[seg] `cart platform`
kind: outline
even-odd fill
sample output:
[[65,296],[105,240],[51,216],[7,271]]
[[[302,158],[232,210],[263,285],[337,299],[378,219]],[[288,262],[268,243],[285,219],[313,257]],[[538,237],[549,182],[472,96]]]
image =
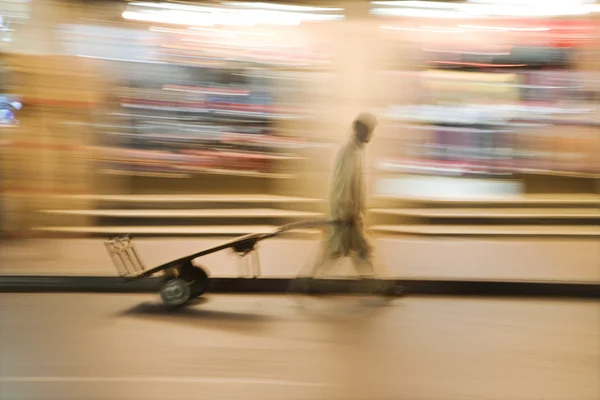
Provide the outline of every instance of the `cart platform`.
[[257,278],[261,275],[260,264],[256,250],[256,244],[260,241],[278,236],[292,230],[326,226],[336,223],[335,219],[302,221],[280,226],[271,232],[245,235],[232,240],[168,262],[151,268],[146,268],[136,249],[132,238],[128,235],[116,237],[105,241],[105,246],[119,275],[128,281],[148,277],[162,272],[166,277],[161,293],[164,302],[168,305],[182,305],[192,297],[196,297],[202,294],[208,289],[209,281],[208,273],[203,268],[193,265],[192,260],[220,251],[230,249],[242,259],[247,260],[244,256],[251,255],[250,260],[239,269],[245,277]]

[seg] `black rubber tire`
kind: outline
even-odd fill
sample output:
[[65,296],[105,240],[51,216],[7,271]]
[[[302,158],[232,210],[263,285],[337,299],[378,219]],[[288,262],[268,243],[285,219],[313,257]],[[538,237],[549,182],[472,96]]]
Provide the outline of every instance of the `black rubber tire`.
[[210,279],[208,274],[205,269],[200,267],[194,266],[187,271],[187,279],[189,279],[190,287],[190,297],[194,298],[198,297],[202,295],[209,289],[210,285]]
[[401,297],[404,295],[404,287],[400,285],[395,285],[395,284],[383,289],[382,293],[383,295],[390,298]]
[[161,288],[160,293],[161,299],[166,306],[170,308],[177,308],[186,304],[191,299],[191,294],[190,285],[184,279],[178,278],[173,278],[166,280]]

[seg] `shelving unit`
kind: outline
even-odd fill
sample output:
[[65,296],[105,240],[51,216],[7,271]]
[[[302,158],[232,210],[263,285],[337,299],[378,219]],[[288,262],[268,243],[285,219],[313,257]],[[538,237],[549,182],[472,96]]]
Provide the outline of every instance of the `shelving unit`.
[[470,208],[409,208],[387,209],[372,209],[371,213],[392,216],[399,216],[416,218],[437,219],[476,219],[481,220],[485,219],[490,220],[498,219],[511,220],[529,219],[570,220],[586,219],[596,221],[600,219],[600,211],[596,206],[588,209],[576,208]]
[[[158,195],[154,194],[138,195],[66,195],[56,196],[55,204],[62,204],[62,208],[57,208],[40,211],[48,221],[55,221],[55,224],[47,224],[36,229],[39,233],[54,234],[106,236],[126,233],[151,236],[187,236],[191,235],[206,236],[234,236],[249,233],[262,233],[274,228],[282,223],[305,219],[317,219],[323,216],[320,211],[303,211],[321,209],[322,203],[319,199],[261,194],[238,194],[176,195],[172,194]],[[84,217],[95,222],[84,226],[69,223],[74,217],[79,218]],[[92,208],[75,208],[79,202],[86,204],[94,204]],[[306,236],[315,232],[309,231],[296,233]]]
[[[376,230],[390,234],[593,236],[600,219],[600,114],[597,111],[597,85],[593,83],[595,70],[583,70],[578,60],[587,57],[589,66],[594,64],[587,56],[578,56],[584,50],[565,32],[563,48],[538,43],[549,40],[542,35],[562,35],[563,29],[579,29],[561,21],[528,20],[482,20],[470,25],[461,21],[417,20],[412,27],[387,21],[386,26],[394,28],[384,36],[393,43],[405,31],[427,31],[420,57],[422,71],[397,71],[394,64],[387,64],[385,77],[390,88],[389,107],[383,112],[386,140],[375,163],[377,183],[370,217]],[[441,32],[480,29],[478,40],[448,41]],[[391,82],[419,87],[419,98],[408,99]],[[510,34],[510,29],[494,28],[496,25],[534,33],[545,22],[553,23],[548,33],[527,36],[527,33]],[[525,34],[528,45],[518,43]]]
[[559,237],[584,238],[596,238],[600,237],[600,229],[596,226],[582,226],[576,225],[554,226],[526,225],[521,225],[517,227],[513,225],[497,226],[462,226],[453,224],[443,225],[422,225],[411,224],[407,225],[375,225],[372,230],[383,234],[402,235],[433,236],[476,237]]
[[472,199],[428,198],[403,198],[395,196],[376,196],[369,216],[374,230],[385,234],[462,236],[492,236],[513,237],[528,236],[585,237],[600,236],[600,195],[566,195],[530,195]]
[[[144,232],[216,234],[244,233],[296,219],[324,215],[323,196],[327,189],[325,161],[335,149],[326,145],[339,139],[358,109],[381,108],[381,124],[368,155],[377,154],[370,175],[376,197],[370,217],[374,225],[389,232],[404,232],[406,226],[447,225],[448,231],[499,225],[529,226],[537,223],[568,227],[596,223],[593,208],[598,206],[597,198],[579,202],[580,198],[598,194],[600,139],[598,132],[599,115],[573,110],[596,108],[599,84],[595,83],[578,91],[572,88],[588,81],[572,74],[583,69],[596,74],[597,59],[587,59],[587,70],[564,49],[545,49],[535,41],[563,28],[545,30],[522,47],[518,43],[510,49],[494,47],[495,56],[483,55],[495,30],[461,39],[441,33],[447,40],[422,56],[427,72],[406,72],[398,63],[412,58],[392,45],[378,50],[380,20],[350,21],[320,29],[331,22],[300,26],[312,35],[298,39],[291,25],[269,35],[270,26],[235,27],[235,34],[221,32],[222,26],[210,28],[122,20],[120,10],[107,4],[102,6],[104,22],[96,26],[68,25],[55,30],[67,52],[85,57],[17,56],[11,67],[17,77],[12,91],[26,96],[24,123],[10,139],[11,168],[18,172],[4,182],[8,191],[16,195],[24,220],[13,222],[13,227],[48,232],[104,235],[123,227]],[[390,55],[384,68],[356,53],[356,48]],[[411,41],[422,27],[432,30],[423,19],[409,18]],[[370,74],[376,69],[387,71],[378,89]],[[540,200],[547,193],[558,193],[570,198],[560,201]],[[312,40],[318,44],[306,51],[301,47]],[[438,21],[434,24],[460,24],[455,20]],[[526,34],[508,33],[511,40]],[[493,20],[488,23],[509,24],[506,20]],[[142,3],[127,6],[144,8]]]
[[[197,32],[186,29],[164,29],[151,26],[146,29],[138,26],[139,36],[126,46],[132,56],[125,60],[126,50],[109,57],[101,39],[95,46],[90,41],[72,44],[72,51],[91,52],[81,59],[93,61],[108,81],[102,89],[102,103],[90,121],[64,124],[70,128],[91,132],[89,140],[79,149],[93,171],[89,189],[80,194],[52,196],[52,207],[38,207],[34,231],[48,235],[86,235],[103,236],[127,232],[143,235],[236,235],[264,231],[287,222],[324,216],[322,200],[312,198],[304,189],[309,186],[303,172],[309,168],[311,154],[317,147],[304,132],[312,126],[314,107],[310,100],[314,87],[304,84],[314,74],[328,75],[321,56],[307,56],[291,61],[280,54],[254,54],[246,45],[235,48],[229,44],[201,43]],[[63,27],[66,42],[79,40],[81,26]],[[95,27],[88,33],[91,37],[108,34],[114,46],[114,33],[108,28]],[[182,41],[182,35],[193,33],[195,41]]]
[[[48,194],[71,193],[86,193],[91,189],[92,173],[82,151],[90,139],[90,132],[80,127],[91,123],[93,109],[100,103],[103,84],[102,78],[96,75],[93,61],[68,56],[7,53],[6,58],[6,70],[10,72],[11,78],[7,85],[10,93],[19,96],[23,105],[18,117],[20,124],[11,130],[9,143],[5,148],[7,156],[4,163],[3,198],[7,206],[3,233],[12,236],[28,235],[31,229],[44,223],[37,213],[38,209],[52,208],[56,206]],[[64,120],[74,121],[69,127],[62,124]],[[85,218],[79,218],[78,223],[86,226]]]
[[[212,237],[219,236],[239,236],[247,234],[260,234],[272,232],[277,226],[272,225],[243,225],[231,225],[223,226],[217,225],[181,226],[126,226],[122,225],[116,226],[67,227],[39,227],[34,229],[40,233],[60,234],[69,236],[78,236],[82,235],[91,236],[111,236],[129,234],[139,236],[157,236],[161,237],[172,236],[182,237],[183,236],[208,236]],[[306,230],[296,230],[292,233],[288,234],[288,237],[313,237],[320,232],[317,230]]]

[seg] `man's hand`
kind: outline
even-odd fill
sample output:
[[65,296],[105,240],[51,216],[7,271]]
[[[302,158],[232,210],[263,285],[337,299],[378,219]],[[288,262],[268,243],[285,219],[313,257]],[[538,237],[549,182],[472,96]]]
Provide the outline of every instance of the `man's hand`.
[[357,218],[353,215],[346,215],[344,216],[338,220],[339,223],[345,225],[351,225],[355,223],[356,219]]

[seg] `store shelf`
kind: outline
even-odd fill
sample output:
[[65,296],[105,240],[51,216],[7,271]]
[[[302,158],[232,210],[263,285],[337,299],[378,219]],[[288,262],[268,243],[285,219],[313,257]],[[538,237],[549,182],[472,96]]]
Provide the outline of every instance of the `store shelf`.
[[[246,225],[242,226],[170,226],[166,227],[146,226],[107,226],[63,227],[59,226],[53,227],[41,227],[35,228],[35,231],[59,234],[109,235],[120,235],[124,234],[154,236],[227,236],[251,234],[260,234],[273,232],[277,227],[268,225]],[[291,232],[290,235],[314,235],[319,233],[319,230],[309,229],[299,229]]]
[[580,178],[585,179],[600,179],[600,173],[583,172],[571,171],[543,170],[520,170],[519,173],[525,175],[534,175],[554,177]]
[[204,173],[219,175],[237,176],[244,177],[264,178],[283,179],[290,179],[294,178],[294,174],[274,173],[260,172],[254,171],[236,170],[214,169],[205,169],[201,171]]
[[104,169],[99,172],[108,175],[127,176],[150,177],[175,178],[184,179],[203,174],[212,175],[235,176],[241,177],[258,178],[285,179],[290,179],[295,176],[291,174],[273,173],[239,170],[209,169],[203,169],[193,173],[181,173],[159,172],[134,171],[128,170],[122,170]]
[[134,203],[289,203],[318,203],[323,201],[323,199],[262,194],[251,195],[235,194],[229,195],[225,194],[209,195],[180,195],[176,194],[170,195],[137,195],[133,194],[129,195],[111,195],[90,194],[86,195],[62,195],[54,196],[54,198],[64,200],[111,202]]
[[409,162],[404,163],[396,162],[380,162],[377,166],[377,170],[388,173],[398,173],[428,175],[449,176],[462,176],[466,177],[477,176],[499,176],[522,175],[535,175],[555,177],[565,177],[589,179],[596,179],[600,178],[600,173],[589,172],[573,170],[571,171],[563,170],[541,169],[523,168],[516,165],[511,167],[509,166],[499,167],[492,165],[469,163],[433,161],[425,161]]
[[531,236],[538,237],[542,236],[553,237],[600,237],[600,227],[596,226],[547,226],[526,225],[483,226],[440,225],[439,225],[378,225],[371,228],[374,232],[393,234],[416,235],[453,236],[492,236],[515,237]]
[[373,213],[380,214],[427,218],[457,218],[498,219],[524,219],[531,218],[554,219],[600,219],[600,208],[578,209],[548,208],[465,208],[446,208],[442,209],[438,208],[410,208],[396,209],[375,209],[369,210]]
[[237,170],[215,169],[206,169],[202,171],[209,174],[218,175],[241,176],[252,178],[262,178],[285,179],[290,179],[294,178],[294,174],[284,174],[272,172],[262,172]]
[[83,101],[64,100],[52,98],[27,97],[23,99],[23,103],[30,106],[36,106],[40,107],[42,106],[62,108],[79,109],[90,109],[96,106],[99,102],[95,100]]
[[575,195],[527,195],[515,197],[481,198],[462,198],[406,197],[383,195],[374,196],[376,200],[403,201],[417,203],[447,204],[460,205],[544,205],[567,206],[600,206],[600,196],[591,194],[579,194]]
[[168,210],[163,209],[145,210],[112,209],[98,210],[42,210],[43,213],[63,215],[89,216],[96,217],[135,218],[256,218],[313,218],[322,217],[321,213],[314,212],[272,209],[252,209],[208,209],[198,210],[194,209]]
[[533,118],[521,117],[513,120],[512,123],[528,123],[547,124],[567,126],[595,127],[600,126],[600,120],[594,119],[577,119],[555,118]]
[[474,164],[461,163],[425,162],[420,163],[380,163],[377,167],[378,170],[386,173],[399,173],[432,176],[457,176],[466,177],[489,176],[509,176],[515,173],[507,168],[497,168],[493,166],[482,165],[478,166]]
[[38,74],[46,76],[59,77],[68,76],[72,78],[93,79],[97,77],[93,73],[89,72],[78,72],[74,70],[70,70],[66,71],[62,69],[58,69],[48,68],[48,65],[40,66],[36,65],[31,67],[27,66],[28,67],[16,66],[7,68],[10,72],[15,73],[34,74]]
[[141,177],[164,178],[171,178],[180,179],[191,178],[193,174],[181,173],[152,172],[139,171],[119,170],[105,169],[98,171],[103,174],[109,175],[122,176]]
[[[238,69],[244,67],[255,68],[259,67],[274,71],[309,72],[330,72],[336,70],[332,67],[324,66],[307,63],[291,63],[271,62],[264,60],[241,60],[229,58],[215,57],[194,57],[193,59],[197,61],[207,61],[207,63],[189,62],[178,62],[169,58],[169,61],[141,60],[137,59],[115,58],[96,56],[80,56],[80,58],[132,64],[153,65],[167,65],[175,67],[187,68],[210,69]],[[170,46],[163,46],[163,48],[170,48]]]

